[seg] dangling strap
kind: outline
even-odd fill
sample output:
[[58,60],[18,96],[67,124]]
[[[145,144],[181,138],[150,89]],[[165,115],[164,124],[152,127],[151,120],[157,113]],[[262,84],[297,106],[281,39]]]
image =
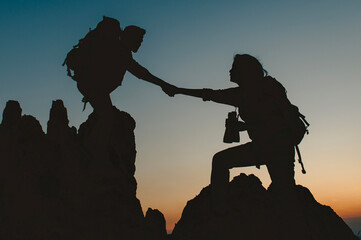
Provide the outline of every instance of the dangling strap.
[[299,113],[299,116],[304,123],[306,127],[306,134],[309,134],[308,128],[310,125],[305,118],[305,116],[303,114]]
[[89,102],[87,98],[85,97],[83,97],[82,102],[84,102],[83,111],[86,109],[86,104]]
[[304,115],[300,113],[299,114],[299,115],[306,125],[308,128],[310,125],[306,120]]
[[302,173],[305,174],[306,174],[306,173],[302,160],[300,151],[298,145],[296,145],[295,148],[299,159],[298,160],[298,161],[300,164],[302,168]]

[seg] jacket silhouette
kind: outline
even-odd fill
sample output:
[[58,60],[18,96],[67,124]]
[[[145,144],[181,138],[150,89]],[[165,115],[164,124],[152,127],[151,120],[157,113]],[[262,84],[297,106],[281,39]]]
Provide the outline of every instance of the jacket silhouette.
[[88,148],[96,155],[100,155],[106,151],[108,142],[111,134],[111,130],[115,120],[114,113],[114,109],[111,100],[110,95],[117,87],[121,85],[125,74],[128,71],[138,78],[154,84],[160,86],[165,92],[169,92],[174,87],[150,73],[146,68],[142,66],[133,59],[132,53],[137,52],[142,43],[146,31],[136,26],[127,26],[123,31],[120,27],[119,21],[115,19],[104,16],[102,21],[98,23],[97,27],[89,32],[68,54],[64,63],[68,68],[68,75],[77,82],[77,87],[84,97],[83,100],[85,103],[89,102],[93,108],[97,121],[90,133],[92,136],[87,144]]
[[[163,88],[171,88],[171,85],[151,74],[149,71],[134,60],[132,54],[137,52],[141,45],[146,31],[136,26],[128,26],[122,31],[118,20],[104,16],[102,21],[98,23],[97,27],[89,32],[68,54],[64,64],[67,64],[68,70],[68,75],[72,77],[77,83],[77,87],[84,97],[85,102],[90,102],[95,111],[102,115],[111,112],[112,106],[111,100],[109,94],[121,85],[126,71],[128,71],[138,78],[159,86]],[[71,69],[74,73],[72,75]]]
[[238,84],[238,87],[218,90],[206,89],[192,89],[178,88],[175,93],[201,98],[205,101],[211,101],[237,107],[241,118],[245,122],[238,122],[237,126],[233,126],[234,131],[241,131],[246,130],[249,136],[252,141],[238,146],[229,148],[215,154],[212,163],[211,183],[216,189],[226,185],[229,181],[229,169],[236,167],[240,167],[266,165],[272,181],[272,188],[285,190],[295,187],[294,172],[294,146],[292,137],[292,133],[295,129],[292,123],[289,108],[291,104],[287,98],[285,90],[281,84],[267,74],[258,60],[252,56],[245,54],[241,55],[237,54],[234,59],[230,73],[230,81]]

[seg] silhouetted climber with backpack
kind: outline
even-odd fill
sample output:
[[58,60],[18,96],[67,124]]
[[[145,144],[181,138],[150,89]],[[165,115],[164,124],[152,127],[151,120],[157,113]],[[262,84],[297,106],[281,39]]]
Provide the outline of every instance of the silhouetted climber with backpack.
[[64,62],[67,66],[68,75],[77,82],[77,86],[79,90],[84,96],[84,102],[90,102],[95,111],[100,111],[107,106],[111,106],[111,102],[109,94],[121,85],[126,71],[128,71],[139,78],[164,88],[169,88],[171,85],[153,75],[145,68],[136,62],[132,56],[132,52],[136,53],[141,45],[146,31],[136,26],[128,26],[122,31],[118,20],[104,16],[102,21],[98,23],[97,27],[89,32],[84,38],[79,41],[68,54]]
[[[83,100],[85,108],[87,102],[90,102],[98,119],[98,127],[103,129],[98,131],[100,135],[104,135],[100,138],[108,137],[113,118],[113,107],[110,97],[110,93],[120,86],[123,80],[126,71],[128,71],[138,78],[159,86],[166,92],[174,87],[153,75],[145,68],[136,62],[132,56],[132,52],[137,52],[142,43],[145,30],[136,26],[128,26],[122,31],[119,21],[115,19],[104,16],[102,21],[98,23],[97,27],[89,32],[83,39],[79,40],[79,43],[68,53],[63,65],[67,65],[68,76],[77,82],[77,87],[84,97]],[[105,140],[101,139],[102,143]]]
[[[284,191],[291,189],[295,186],[294,173],[294,148],[299,144],[307,130],[307,123],[299,112],[297,107],[291,104],[286,95],[285,88],[275,79],[269,76],[257,59],[252,56],[245,54],[241,55],[237,54],[234,59],[230,73],[230,81],[239,85],[238,87],[221,90],[203,89],[192,89],[178,88],[175,93],[201,98],[205,101],[213,101],[213,102],[235,106],[238,110],[239,115],[243,121],[237,121],[236,112],[230,113],[226,123],[226,130],[224,142],[239,142],[238,131],[247,131],[249,136],[252,141],[242,145],[229,148],[215,154],[212,162],[211,185],[220,191],[226,186],[229,181],[229,169],[236,167],[257,166],[266,165],[272,181],[272,188]],[[235,138],[231,136],[235,134]]]

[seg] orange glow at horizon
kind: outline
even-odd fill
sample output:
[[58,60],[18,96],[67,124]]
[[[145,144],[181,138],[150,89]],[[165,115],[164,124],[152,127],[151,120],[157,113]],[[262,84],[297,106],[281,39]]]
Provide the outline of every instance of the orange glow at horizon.
[[[357,218],[361,217],[361,197],[356,198],[348,197],[347,196],[338,198],[330,199],[326,196],[322,197],[313,195],[319,203],[331,207],[335,211],[337,215],[344,219],[347,218]],[[174,227],[176,223],[180,220],[182,212],[186,204],[185,201],[183,205],[181,204],[172,208],[166,208],[166,210],[159,209],[164,214],[166,221],[166,228],[168,233],[172,232]],[[147,209],[143,209],[145,214]]]
[[[359,170],[352,166],[348,166],[343,169],[346,174],[338,175],[337,178],[330,178],[329,173],[337,172],[331,164],[324,166],[322,158],[330,160],[331,156],[327,155],[322,156],[314,154],[314,158],[306,157],[307,169],[311,169],[309,173],[305,175],[301,174],[298,163],[295,163],[295,174],[297,183],[306,187],[310,190],[317,202],[330,207],[342,218],[356,218],[361,217],[361,184],[355,184],[355,182],[360,182],[360,178],[355,178],[356,174]],[[143,190],[141,195],[137,197],[141,200],[144,214],[148,207],[159,209],[163,213],[166,220],[166,228],[168,233],[172,232],[175,225],[180,219],[182,212],[188,201],[194,198],[203,188],[209,184],[209,180],[210,168],[208,174],[205,170],[202,175],[195,170],[188,172],[184,169],[178,174],[186,176],[182,184],[168,183],[166,188],[159,187],[155,192],[151,193]],[[255,174],[262,182],[265,189],[271,183],[266,167],[262,166],[260,170],[253,167],[241,168],[236,168],[231,170],[231,179],[235,176],[242,172],[247,174]],[[162,177],[158,178],[153,176],[152,182],[160,185]],[[157,200],[153,197],[157,195]],[[307,156],[307,150],[304,155]]]
[[[134,59],[156,76],[178,87],[224,89],[236,86],[229,81],[229,71],[232,66],[233,56],[238,53],[247,53],[258,58],[269,74],[283,84],[290,100],[310,122],[310,134],[303,139],[300,148],[307,175],[301,174],[299,163],[295,162],[295,175],[296,183],[308,188],[319,203],[330,207],[342,218],[361,217],[361,76],[361,26],[361,1],[232,1],[232,5],[222,1],[158,1],[83,1],[19,1],[3,0],[1,6],[1,53],[0,110],[4,109],[6,101],[13,99],[19,100],[24,114],[31,114],[39,120],[45,132],[49,115],[49,107],[54,99],[63,99],[69,118],[69,126],[79,127],[93,110],[89,105],[83,112],[82,95],[61,65],[67,53],[105,14],[120,20],[122,28],[128,25],[138,25],[147,31],[141,49],[134,55]],[[188,201],[194,198],[210,181],[211,165],[213,154],[232,146],[222,143],[225,119],[232,107],[183,96],[168,97],[160,88],[127,73],[121,87],[117,88],[111,95],[113,105],[131,115],[136,121],[135,135],[137,152],[135,177],[137,182],[137,195],[145,215],[148,208],[161,210],[165,218],[168,232],[173,229]],[[256,175],[267,189],[271,181],[265,166],[259,170],[254,167],[232,169],[231,178],[242,172]],[[241,134],[241,144],[249,140]]]
[[[329,206],[342,218],[350,218],[361,217],[361,187],[356,188],[351,188],[343,192],[339,190],[331,194],[320,194],[319,196],[315,196],[316,200],[318,200],[321,204]],[[354,191],[351,190],[354,189]]]

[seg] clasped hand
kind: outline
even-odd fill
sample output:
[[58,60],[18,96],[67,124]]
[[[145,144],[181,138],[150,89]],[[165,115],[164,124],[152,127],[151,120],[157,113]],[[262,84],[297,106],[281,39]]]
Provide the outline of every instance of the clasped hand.
[[174,97],[174,95],[179,93],[179,88],[175,86],[168,83],[167,83],[163,85],[162,88],[162,89],[168,96],[173,97]]

